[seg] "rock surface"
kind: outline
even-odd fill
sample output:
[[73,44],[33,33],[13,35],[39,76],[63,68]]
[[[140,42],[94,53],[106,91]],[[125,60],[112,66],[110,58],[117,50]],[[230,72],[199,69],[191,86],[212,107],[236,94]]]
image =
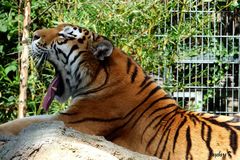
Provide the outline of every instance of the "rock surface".
[[62,122],[57,121],[55,122],[48,122],[40,123],[32,125],[25,129],[17,136],[0,136],[0,159],[3,160],[54,160],[119,160],[158,160],[158,158],[148,156],[133,152],[124,148],[107,141],[102,137],[88,135],[74,130],[70,128],[65,127]]

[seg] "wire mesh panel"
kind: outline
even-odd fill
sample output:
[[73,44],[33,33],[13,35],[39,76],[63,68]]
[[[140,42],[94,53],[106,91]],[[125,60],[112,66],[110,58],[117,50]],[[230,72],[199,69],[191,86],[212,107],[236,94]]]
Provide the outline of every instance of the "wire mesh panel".
[[180,35],[182,36],[181,40],[176,40],[177,44],[176,52],[178,56],[176,58],[175,63],[170,66],[164,66],[158,69],[158,73],[155,77],[165,88],[169,90],[179,103],[182,106],[189,109],[219,114],[230,115],[240,112],[240,84],[239,86],[240,78],[239,70],[240,68],[240,61],[239,57],[240,51],[240,20],[239,15],[240,11],[238,8],[232,9],[228,6],[226,1],[210,0],[200,1],[184,0],[173,3],[176,5],[169,5],[170,1],[164,1],[165,5],[169,11],[171,17],[166,17],[164,28],[159,30],[156,36],[160,38],[163,38],[167,36],[169,30],[173,33],[180,34],[178,28],[182,26],[189,29],[189,35]]

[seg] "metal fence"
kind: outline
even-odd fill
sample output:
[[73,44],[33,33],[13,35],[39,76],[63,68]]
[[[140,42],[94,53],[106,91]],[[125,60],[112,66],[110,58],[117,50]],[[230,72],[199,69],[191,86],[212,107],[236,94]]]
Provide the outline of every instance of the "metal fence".
[[[185,55],[186,51],[194,55],[178,59],[175,64],[170,67],[159,68],[158,73],[155,73],[155,77],[159,83],[169,90],[179,103],[183,107],[203,112],[208,112],[217,114],[230,115],[240,112],[240,75],[239,71],[240,67],[240,10],[237,8],[230,8],[225,1],[212,0],[198,1],[200,0],[191,1],[186,0],[184,1],[180,1],[174,6],[168,8],[171,14],[170,19],[165,23],[164,30],[160,31],[158,35],[160,38],[166,36],[165,31],[173,26],[177,26],[180,21],[193,22],[193,28],[197,25],[204,25],[201,31],[187,38],[178,45],[177,51],[179,55]],[[167,5],[168,1],[163,2]],[[198,22],[200,18],[202,22]]]

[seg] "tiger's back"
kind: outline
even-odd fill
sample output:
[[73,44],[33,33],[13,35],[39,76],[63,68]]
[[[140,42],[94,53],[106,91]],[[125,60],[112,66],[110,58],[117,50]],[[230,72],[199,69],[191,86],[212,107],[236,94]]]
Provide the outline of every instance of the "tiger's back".
[[[87,101],[86,106],[94,106],[90,110],[94,110],[94,114],[89,118],[82,118],[85,116],[78,113],[75,121],[70,124],[85,125],[90,124],[94,127],[90,130],[95,130],[93,134],[102,135],[107,139],[115,143],[130,149],[144,154],[153,155],[163,159],[172,159],[176,160],[189,159],[213,159],[217,158],[224,159],[235,159],[240,157],[239,141],[240,127],[239,117],[218,116],[205,113],[199,113],[185,110],[180,108],[174,99],[170,96],[148,76],[143,71],[135,62],[119,49],[114,49],[112,55],[109,60],[109,70],[112,70],[109,74],[109,81],[114,80],[110,84],[114,85],[105,90],[102,90],[104,97],[98,96],[98,100]],[[80,108],[84,108],[84,101],[77,101],[75,105]],[[106,110],[111,114],[106,116]],[[96,131],[96,127],[102,128]],[[102,113],[101,117],[98,112]]]

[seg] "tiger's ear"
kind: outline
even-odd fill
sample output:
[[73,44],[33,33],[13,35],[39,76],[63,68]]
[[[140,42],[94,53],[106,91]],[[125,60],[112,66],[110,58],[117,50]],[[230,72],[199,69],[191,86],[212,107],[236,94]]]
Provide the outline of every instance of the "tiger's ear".
[[96,58],[100,60],[104,60],[106,56],[107,57],[109,57],[112,53],[113,49],[113,45],[112,44],[109,40],[103,39],[102,40],[98,42],[94,42],[91,47],[91,50],[93,54]]

